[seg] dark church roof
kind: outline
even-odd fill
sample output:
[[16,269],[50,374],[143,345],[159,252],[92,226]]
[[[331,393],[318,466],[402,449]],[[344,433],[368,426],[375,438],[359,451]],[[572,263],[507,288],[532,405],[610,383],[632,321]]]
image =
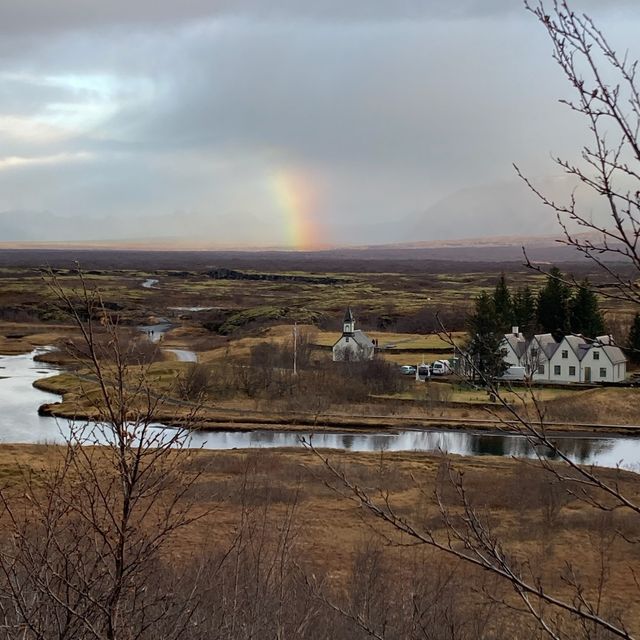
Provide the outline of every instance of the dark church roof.
[[347,322],[354,322],[354,318],[350,307],[348,307],[345,313],[344,320],[345,324]]

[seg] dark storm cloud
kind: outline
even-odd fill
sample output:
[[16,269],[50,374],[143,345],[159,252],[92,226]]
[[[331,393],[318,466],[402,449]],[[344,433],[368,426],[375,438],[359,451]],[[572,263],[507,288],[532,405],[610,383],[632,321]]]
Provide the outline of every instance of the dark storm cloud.
[[[545,138],[547,112],[557,109],[553,101],[544,102],[538,97],[552,87],[562,90],[558,74],[535,77],[526,57],[533,47],[540,49],[542,37],[526,39],[527,31],[520,24],[504,35],[499,26],[472,22],[459,25],[454,33],[437,25],[402,24],[353,28],[274,27],[258,29],[245,25],[193,38],[172,61],[165,95],[158,109],[134,106],[121,112],[110,125],[115,136],[160,151],[194,148],[227,154],[259,153],[265,163],[304,164],[331,176],[332,185],[348,176],[359,183],[358,190],[363,201],[380,186],[415,202],[420,198],[408,193],[416,183],[422,184],[422,198],[434,187],[442,194],[453,186],[494,179],[510,168],[510,162],[532,138]],[[489,145],[503,155],[480,165],[478,161]],[[492,44],[499,35],[512,58],[508,59]],[[537,109],[537,119],[530,120],[531,109]],[[194,71],[181,74],[180,68]],[[549,63],[545,71],[555,71]]]

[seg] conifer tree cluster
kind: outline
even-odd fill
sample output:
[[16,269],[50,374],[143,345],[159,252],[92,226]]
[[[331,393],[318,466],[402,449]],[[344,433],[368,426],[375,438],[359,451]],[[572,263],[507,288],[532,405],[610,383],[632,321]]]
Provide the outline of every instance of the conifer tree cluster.
[[476,298],[475,311],[468,319],[468,328],[470,337],[467,347],[467,352],[473,366],[472,378],[475,379],[479,376],[488,379],[499,377],[505,371],[504,354],[501,344],[504,337],[504,332],[501,327],[499,312],[494,298],[484,291]]
[[627,345],[627,350],[630,360],[635,364],[640,364],[640,313],[636,313],[629,333]]
[[[563,273],[554,266],[550,271],[544,286],[535,294],[529,286],[517,288],[514,292],[510,290],[504,273],[500,276],[491,298],[498,331],[503,334],[509,332],[513,326],[518,326],[520,331],[528,338],[536,332],[551,333],[560,337],[569,333],[580,334],[592,338],[604,333],[604,322],[597,298],[586,278],[574,292],[563,280]],[[476,302],[475,316],[480,312],[479,298]],[[482,310],[487,311],[484,301]]]
[[[500,277],[492,294],[484,291],[476,298],[474,312],[469,316],[467,324],[470,337],[467,349],[475,371],[488,379],[499,377],[505,370],[501,343],[505,335],[515,326],[528,338],[538,332],[551,333],[558,339],[571,332],[593,338],[604,333],[604,322],[596,296],[591,289],[589,281],[585,279],[575,291],[564,283],[561,271],[554,267],[550,271],[544,286],[536,293],[528,286],[520,287],[511,292],[503,272]],[[640,361],[640,317],[636,317],[634,337],[638,348],[637,354]]]

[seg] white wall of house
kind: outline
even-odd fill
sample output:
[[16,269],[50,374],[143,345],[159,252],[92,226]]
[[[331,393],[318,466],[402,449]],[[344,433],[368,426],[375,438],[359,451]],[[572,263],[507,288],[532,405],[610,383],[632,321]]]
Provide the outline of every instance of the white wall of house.
[[583,382],[597,382],[609,380],[613,381],[614,377],[614,367],[602,348],[593,347],[587,352],[582,361],[583,371]]
[[501,347],[504,351],[504,361],[510,366],[521,366],[520,360],[508,341],[506,339],[502,341]]
[[549,362],[547,357],[536,337],[534,337],[529,344],[522,358],[521,366],[524,366],[527,373],[531,376],[534,381],[549,381]]
[[588,382],[590,377],[590,382],[600,382],[605,381],[616,382],[623,381],[626,376],[626,363],[612,363],[605,350],[595,345],[587,352],[582,362],[583,370],[583,381]]
[[511,366],[521,366],[525,368],[526,374],[531,376],[532,380],[562,383],[617,382],[624,381],[626,377],[626,362],[612,362],[602,345],[594,344],[590,345],[586,352],[576,352],[565,336],[549,359],[535,335],[528,345],[526,351],[519,359],[506,338],[502,345],[505,355],[505,363]]
[[564,338],[549,362],[549,375],[548,380],[552,382],[583,382],[582,366],[581,362],[571,346]]

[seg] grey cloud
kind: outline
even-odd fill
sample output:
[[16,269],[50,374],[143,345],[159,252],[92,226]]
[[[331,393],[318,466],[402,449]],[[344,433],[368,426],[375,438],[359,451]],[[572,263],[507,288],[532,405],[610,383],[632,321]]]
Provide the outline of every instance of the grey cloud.
[[[86,2],[81,0],[3,0],[0,16],[0,31],[10,34],[91,29],[111,26],[138,25],[172,26],[181,21],[195,21],[208,17],[235,17],[258,20],[315,20],[335,22],[374,22],[394,20],[414,20],[438,18],[455,19],[482,16],[498,16],[522,11],[521,0],[406,0],[348,0],[330,0],[312,1],[290,0],[184,0],[178,2],[159,2],[155,0],[112,0],[108,2]],[[606,11],[637,8],[635,0],[610,0],[606,3],[596,0],[576,0],[576,9]]]
[[[503,182],[513,176],[511,162],[516,161],[533,175],[550,171],[549,150],[574,158],[584,134],[569,113],[555,102],[567,87],[549,57],[548,43],[535,21],[524,15],[519,0],[451,3],[387,2],[232,2],[215,4],[218,20],[211,20],[210,2],[153,2],[154,12],[145,2],[96,4],[90,16],[78,11],[86,3],[56,2],[57,15],[47,17],[47,8],[28,25],[23,25],[27,3],[4,0],[2,11],[19,29],[59,28],[58,34],[41,38],[34,47],[12,50],[0,63],[1,72],[35,79],[0,84],[0,114],[40,115],[54,103],[64,103],[72,116],[81,118],[95,96],[88,90],[56,87],[44,80],[51,76],[102,76],[112,82],[106,101],[113,101],[114,113],[93,124],[73,128],[58,139],[14,139],[0,130],[0,158],[15,155],[35,158],[62,155],[50,163],[15,166],[0,171],[0,211],[47,211],[49,218],[34,216],[29,233],[55,219],[58,233],[82,232],[84,240],[92,233],[104,238],[185,233],[197,237],[205,234],[235,243],[248,228],[272,245],[282,236],[283,213],[267,183],[272,171],[300,169],[320,192],[314,214],[337,240],[368,243],[391,240],[507,233],[540,231],[530,202],[513,214],[522,193]],[[613,33],[632,45],[638,20],[621,25],[612,18]],[[452,5],[457,13],[456,20],[441,19]],[[0,224],[0,233],[20,233]],[[492,185],[466,191],[468,185]]]
[[[305,163],[338,169],[339,173],[421,174],[434,183],[454,179],[483,165],[490,171],[498,161],[504,170],[532,138],[545,138],[546,115],[553,111],[566,132],[564,112],[548,99],[549,91],[562,89],[562,80],[544,54],[542,37],[535,39],[521,24],[507,33],[498,26],[485,25],[481,30],[474,23],[443,32],[437,27],[406,25],[352,29],[236,29],[231,33],[205,37],[187,45],[168,71],[168,88],[157,108],[137,107],[122,111],[108,127],[117,139],[158,151],[194,147],[227,154],[250,152],[263,154],[265,162]],[[505,62],[493,42],[500,36],[514,63]],[[533,69],[531,51],[539,52],[544,72]],[[537,109],[538,119],[530,121],[530,112]]]
[[0,76],[0,111],[5,114],[20,115],[29,115],[42,111],[43,105],[53,103],[61,103],[77,100],[78,94],[62,87],[53,85],[47,82],[17,77],[4,77]]

